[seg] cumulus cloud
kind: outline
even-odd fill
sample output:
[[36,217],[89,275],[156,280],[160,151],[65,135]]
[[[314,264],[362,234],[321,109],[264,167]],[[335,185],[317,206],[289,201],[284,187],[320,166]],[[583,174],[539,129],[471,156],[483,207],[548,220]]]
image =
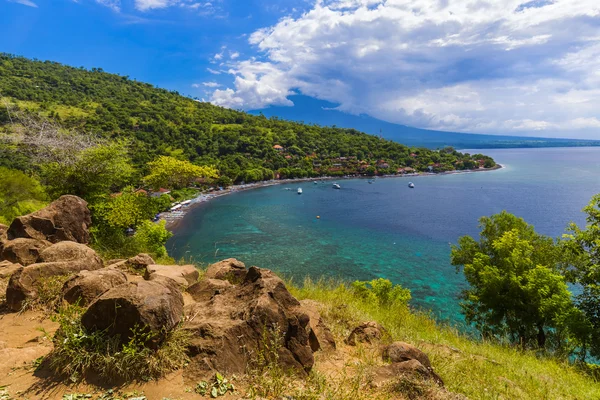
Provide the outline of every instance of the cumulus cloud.
[[287,16],[275,25],[258,30],[249,36],[249,45],[259,52],[260,58],[230,59],[227,65],[234,79],[230,88],[214,90],[211,101],[216,104],[235,108],[254,109],[272,105],[293,105],[288,98],[291,94],[300,93],[339,104],[339,110],[352,113],[365,113],[388,121],[432,129],[500,133],[518,133],[595,128],[600,117],[600,38],[600,7],[596,0],[525,1],[521,0],[488,1],[481,0],[318,0],[311,9],[297,17]]

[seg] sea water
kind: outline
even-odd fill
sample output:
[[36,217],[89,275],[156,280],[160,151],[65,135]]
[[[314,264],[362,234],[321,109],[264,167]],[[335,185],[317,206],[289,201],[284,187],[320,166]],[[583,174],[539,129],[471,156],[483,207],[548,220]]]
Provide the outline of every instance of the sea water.
[[[505,167],[495,171],[445,175],[376,179],[372,185],[365,179],[340,179],[341,190],[332,189],[332,181],[286,184],[231,194],[193,208],[178,226],[167,247],[173,256],[208,263],[231,257],[237,258],[245,263],[275,270],[300,282],[306,275],[315,278],[324,276],[350,280],[367,280],[382,277],[411,289],[414,307],[432,311],[436,318],[458,324],[462,321],[458,296],[466,286],[465,280],[450,263],[450,250],[461,235],[478,235],[478,219],[505,210],[522,217],[541,233],[555,237],[562,235],[569,221],[585,224],[585,216],[581,211],[595,193],[600,193],[600,148],[555,148],[551,149],[508,149],[483,151]],[[414,182],[415,189],[408,188],[408,181]],[[302,187],[303,195],[297,195],[297,187]]]

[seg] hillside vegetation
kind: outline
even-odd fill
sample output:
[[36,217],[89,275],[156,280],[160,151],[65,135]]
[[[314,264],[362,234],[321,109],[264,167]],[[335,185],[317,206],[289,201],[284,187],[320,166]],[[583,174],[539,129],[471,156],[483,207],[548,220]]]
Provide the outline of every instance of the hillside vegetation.
[[[235,181],[254,181],[272,178],[275,173],[284,178],[321,175],[367,173],[371,175],[397,173],[399,168],[408,167],[423,171],[431,169],[438,171],[473,168],[494,166],[493,160],[482,155],[464,155],[451,149],[440,152],[423,148],[417,149],[350,129],[317,126],[252,115],[203,103],[151,85],[96,69],[73,68],[53,62],[34,61],[6,54],[0,54],[0,94],[5,102],[19,109],[39,113],[61,123],[64,127],[97,134],[114,139],[126,139],[130,141],[132,159],[136,166],[142,166],[160,155],[167,155],[191,161],[196,164],[208,164],[216,166],[222,174]],[[0,113],[0,124],[11,123],[11,117],[4,106]]]

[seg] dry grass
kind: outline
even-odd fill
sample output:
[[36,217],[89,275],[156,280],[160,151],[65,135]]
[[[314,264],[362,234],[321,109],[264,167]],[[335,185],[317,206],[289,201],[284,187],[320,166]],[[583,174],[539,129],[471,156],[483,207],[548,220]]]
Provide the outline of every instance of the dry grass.
[[[532,352],[527,352],[493,343],[476,341],[461,335],[455,330],[438,325],[427,315],[413,313],[403,306],[382,306],[357,297],[348,285],[331,282],[305,280],[302,286],[287,285],[298,299],[314,299],[322,304],[322,314],[337,338],[347,337],[351,328],[361,321],[374,320],[380,322],[391,334],[394,339],[412,343],[427,353],[436,372],[441,376],[450,392],[464,395],[471,399],[600,399],[600,383],[567,362],[538,356]],[[453,398],[451,393],[444,392],[418,384],[403,381],[388,387],[387,392],[392,398],[402,392],[401,398],[410,398],[421,393],[426,398]]]

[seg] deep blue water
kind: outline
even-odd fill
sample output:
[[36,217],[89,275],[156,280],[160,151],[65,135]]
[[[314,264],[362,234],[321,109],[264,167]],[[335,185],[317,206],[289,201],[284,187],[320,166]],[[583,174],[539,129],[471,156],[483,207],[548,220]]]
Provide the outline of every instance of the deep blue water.
[[[439,319],[460,322],[458,295],[466,282],[449,263],[450,243],[455,243],[462,234],[478,235],[478,217],[506,210],[524,218],[541,233],[553,236],[561,235],[570,221],[585,224],[584,214],[580,212],[593,195],[600,192],[600,148],[556,148],[552,149],[509,149],[484,151],[506,167],[498,171],[436,176],[377,179],[373,185],[363,179],[339,180],[343,190],[333,190],[330,182],[315,185],[311,182],[276,186],[237,193],[217,199],[194,208],[179,225],[167,248],[173,256],[208,262],[230,257],[238,258],[247,264],[270,268],[299,280],[308,275],[313,277],[330,276],[352,280],[385,277],[412,290],[414,306],[431,310]],[[416,184],[415,190],[406,187],[410,179]],[[296,187],[303,187],[304,194],[296,195]]]

